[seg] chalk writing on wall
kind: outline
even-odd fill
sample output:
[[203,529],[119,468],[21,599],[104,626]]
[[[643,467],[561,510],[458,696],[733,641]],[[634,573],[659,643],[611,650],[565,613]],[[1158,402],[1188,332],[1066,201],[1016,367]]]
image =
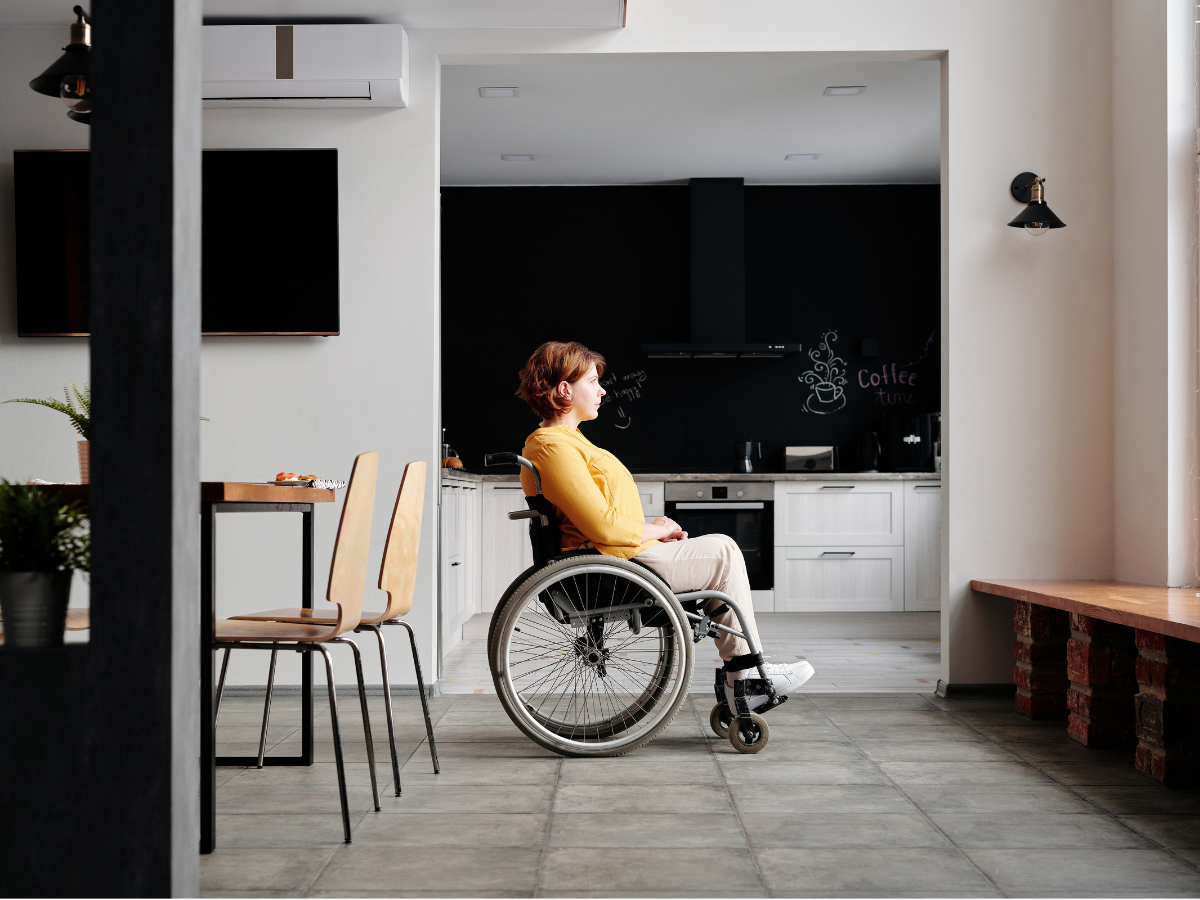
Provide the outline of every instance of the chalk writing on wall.
[[918,357],[912,361],[901,364],[884,362],[876,367],[859,369],[856,376],[857,383],[860,388],[870,390],[874,393],[876,402],[884,406],[912,405],[914,401],[913,387],[915,388],[922,373],[915,370],[928,356],[936,335],[936,331],[931,333]]
[[837,331],[830,329],[825,331],[817,347],[810,349],[807,354],[812,362],[812,368],[799,375],[798,380],[812,389],[802,407],[803,411],[823,415],[831,414],[845,407],[846,398],[844,389],[847,383],[845,361],[834,353],[833,344],[837,338]]
[[601,401],[602,408],[605,404],[619,401],[617,411],[617,419],[613,427],[624,430],[630,427],[632,420],[624,410],[622,404],[636,401],[643,398],[643,386],[648,377],[643,369],[619,375],[615,372],[610,372],[599,381],[606,392]]

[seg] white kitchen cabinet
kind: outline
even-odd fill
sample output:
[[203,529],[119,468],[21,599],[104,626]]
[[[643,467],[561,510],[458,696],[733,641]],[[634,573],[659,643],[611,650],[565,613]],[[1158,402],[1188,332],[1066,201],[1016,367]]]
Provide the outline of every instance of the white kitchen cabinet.
[[775,545],[793,547],[836,546],[898,546],[904,544],[904,500],[902,483],[891,481],[846,481],[833,482],[775,482]]
[[478,490],[473,484],[455,483],[444,483],[441,488],[440,618],[442,654],[446,653],[461,640],[462,626],[478,609],[477,535],[478,531]]
[[512,521],[507,518],[508,512],[528,509],[523,491],[519,484],[485,482],[482,486],[482,531],[481,612],[490,613],[494,610],[504,591],[514,579],[533,563],[528,534],[529,524],[527,520]]
[[941,513],[941,482],[905,482],[904,519],[905,574],[904,609],[908,611],[932,611],[940,609]]
[[775,550],[775,575],[774,608],[776,612],[822,611],[833,612],[903,611],[904,607],[904,582],[905,548],[901,546],[847,546],[787,547],[777,546]]

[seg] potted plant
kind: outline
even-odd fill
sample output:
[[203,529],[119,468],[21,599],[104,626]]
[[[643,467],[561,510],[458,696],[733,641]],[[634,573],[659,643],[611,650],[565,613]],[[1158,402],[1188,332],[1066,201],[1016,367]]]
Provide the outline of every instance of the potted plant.
[[18,485],[0,479],[0,608],[6,647],[50,647],[62,645],[73,570],[88,571],[90,566],[90,538],[86,513],[78,503],[64,503],[54,492],[27,485]]
[[90,455],[89,451],[90,417],[90,389],[86,384],[81,392],[72,380],[68,388],[64,388],[65,403],[52,399],[18,398],[3,402],[9,403],[14,402],[29,403],[45,406],[63,413],[69,417],[74,428],[83,439],[77,443],[80,472],[80,483],[87,485],[90,481]]

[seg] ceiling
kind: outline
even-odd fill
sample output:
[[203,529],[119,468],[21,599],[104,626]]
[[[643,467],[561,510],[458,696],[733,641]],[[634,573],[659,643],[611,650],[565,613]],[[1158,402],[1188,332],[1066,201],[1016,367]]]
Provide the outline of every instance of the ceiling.
[[[646,61],[625,56],[600,62],[567,56],[563,61],[505,65],[447,65],[441,70],[442,180],[443,185],[618,184],[679,182],[692,177],[744,177],[749,184],[938,183],[940,168],[940,78],[938,61],[835,61],[813,54],[773,54],[769,55],[691,54]],[[480,86],[516,86],[517,98],[481,99]],[[823,96],[826,86],[866,85],[860,96]],[[533,162],[503,162],[501,154],[533,154]],[[787,154],[820,154],[816,161],[784,161]]]
[[[237,21],[282,22],[324,21],[402,24],[409,28],[615,28],[621,25],[624,0],[333,0],[203,0],[203,12],[206,20],[214,19],[226,23]],[[0,26],[67,25],[74,20],[71,0],[3,0],[0,4]],[[85,9],[91,7],[91,2],[83,2]]]

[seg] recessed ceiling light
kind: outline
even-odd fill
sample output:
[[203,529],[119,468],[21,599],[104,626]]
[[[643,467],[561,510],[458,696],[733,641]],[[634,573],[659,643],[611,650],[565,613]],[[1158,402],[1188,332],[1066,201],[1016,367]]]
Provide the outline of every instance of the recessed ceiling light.
[[485,98],[512,98],[517,96],[517,87],[482,87],[478,89],[480,97]]
[[803,153],[787,154],[784,160],[791,161],[810,161],[820,159],[820,154]]
[[501,157],[502,161],[511,162],[530,162],[535,161],[535,156],[532,154],[502,154]]
[[843,96],[860,95],[865,92],[867,86],[829,86],[823,92],[825,96]]

